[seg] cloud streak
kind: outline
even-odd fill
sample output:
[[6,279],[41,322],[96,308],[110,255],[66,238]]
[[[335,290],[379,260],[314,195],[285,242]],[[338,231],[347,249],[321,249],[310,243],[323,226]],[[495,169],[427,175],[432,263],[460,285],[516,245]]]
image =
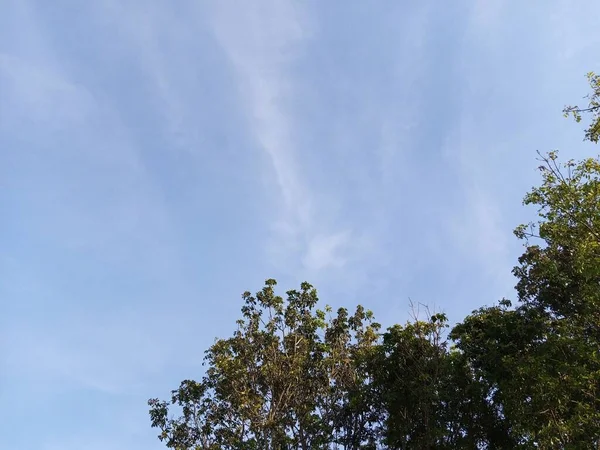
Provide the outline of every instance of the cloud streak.
[[249,123],[258,144],[268,156],[281,199],[281,206],[274,229],[277,236],[271,248],[278,263],[297,257],[308,271],[344,266],[345,262],[345,247],[351,238],[350,231],[336,229],[324,231],[316,222],[316,214],[328,206],[318,201],[317,193],[311,190],[303,177],[303,168],[300,162],[302,150],[295,145],[295,129],[293,104],[295,100],[294,82],[291,72],[292,65],[302,56],[303,45],[311,36],[311,22],[307,12],[298,2],[264,0],[253,4],[224,1],[215,6],[213,24],[215,33],[236,72],[240,96],[243,100]]

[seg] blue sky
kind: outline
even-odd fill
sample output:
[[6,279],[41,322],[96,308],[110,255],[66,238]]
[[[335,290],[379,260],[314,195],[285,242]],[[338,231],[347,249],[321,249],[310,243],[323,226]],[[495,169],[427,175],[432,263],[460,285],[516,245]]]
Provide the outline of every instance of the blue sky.
[[203,351],[217,337],[231,333],[244,290],[258,291],[266,278],[278,278],[283,291],[306,279],[318,287],[323,303],[351,306],[362,302],[386,325],[407,319],[409,298],[447,312],[454,322],[478,306],[514,295],[511,271],[521,248],[510,230],[533,215],[520,205],[524,192],[538,182],[536,150],[560,149],[564,157],[592,156],[597,149],[582,142],[582,127],[561,117],[562,105],[576,102],[587,93],[585,72],[599,69],[600,3],[551,0],[524,2],[492,0],[442,2],[254,1],[65,1],[0,0],[0,397],[1,449],[163,449],[148,423],[146,399],[164,397],[184,378],[200,377]]

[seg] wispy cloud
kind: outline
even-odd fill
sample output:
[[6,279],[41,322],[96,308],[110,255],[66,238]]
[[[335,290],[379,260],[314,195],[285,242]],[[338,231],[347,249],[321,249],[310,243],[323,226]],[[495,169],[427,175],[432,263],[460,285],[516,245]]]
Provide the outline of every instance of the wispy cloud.
[[345,247],[351,236],[351,231],[337,229],[323,230],[316,220],[317,214],[328,206],[319,201],[319,195],[311,190],[303,176],[302,153],[307,149],[298,148],[294,141],[295,131],[293,102],[295,101],[294,80],[291,71],[293,65],[302,54],[304,43],[310,38],[312,24],[307,12],[299,2],[264,0],[254,4],[225,1],[217,3],[214,12],[214,31],[237,74],[240,95],[243,100],[250,126],[259,145],[268,156],[279,191],[281,205],[273,231],[278,235],[270,246],[278,263],[297,257],[309,271],[331,267],[342,267],[345,263]]

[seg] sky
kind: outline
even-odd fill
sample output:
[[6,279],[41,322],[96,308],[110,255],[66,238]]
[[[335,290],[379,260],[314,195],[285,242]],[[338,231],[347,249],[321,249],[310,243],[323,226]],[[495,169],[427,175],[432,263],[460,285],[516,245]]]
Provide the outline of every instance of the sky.
[[474,309],[506,297],[515,299],[511,271],[523,246],[511,234],[515,226],[533,218],[535,212],[522,206],[522,197],[539,179],[536,151],[558,150],[565,159],[597,155],[597,148],[583,141],[583,126],[561,117],[564,104],[578,103],[587,92],[585,73],[600,70],[600,3],[553,0],[522,2],[496,0],[399,2],[256,0],[252,1],[70,0],[0,0],[0,405],[0,449],[72,450],[164,449],[149,424],[146,401],[151,397],[167,398],[184,378],[201,378],[203,351],[218,337],[227,337],[233,331],[244,291],[258,291],[266,278],[277,278],[281,294],[307,280],[317,287],[322,304],[351,307],[363,303],[384,326],[407,321],[410,300],[445,312],[454,323]]

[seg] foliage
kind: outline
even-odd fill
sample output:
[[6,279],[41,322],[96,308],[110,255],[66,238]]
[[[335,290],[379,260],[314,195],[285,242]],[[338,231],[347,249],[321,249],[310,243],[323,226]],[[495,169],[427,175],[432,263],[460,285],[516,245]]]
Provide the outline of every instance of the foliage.
[[[207,372],[200,382],[185,380],[172,394],[171,402],[150,399],[152,426],[161,429],[159,437],[171,449],[405,449],[436,448],[504,448],[512,442],[497,414],[485,399],[488,391],[485,384],[476,379],[463,354],[449,350],[444,331],[448,326],[445,314],[432,314],[425,319],[393,326],[381,335],[371,313],[358,306],[351,317],[343,307],[332,317],[330,308],[316,310],[317,292],[305,282],[300,291],[288,291],[286,301],[274,294],[275,280],[268,280],[265,287],[255,296],[245,293],[241,319],[232,337],[218,340],[206,353]],[[179,418],[169,419],[173,408],[181,412]]]
[[219,339],[206,353],[207,372],[201,382],[185,381],[172,394],[171,404],[182,408],[182,417],[168,420],[169,404],[156,399],[150,400],[152,425],[161,429],[160,437],[170,448],[221,449],[279,449],[360,448],[375,448],[374,423],[378,421],[368,400],[369,382],[365,363],[378,337],[378,324],[372,322],[372,314],[359,306],[353,315],[349,315],[346,309],[340,308],[335,316],[326,317],[331,310],[314,310],[318,301],[316,291],[307,283],[303,283],[300,291],[288,291],[286,302],[274,293],[275,280],[268,280],[264,288],[255,296],[245,292],[241,319],[237,322],[238,328],[230,339]]
[[477,379],[461,353],[448,351],[449,343],[443,335],[448,322],[445,314],[432,314],[424,321],[416,320],[403,326],[397,325],[389,328],[380,347],[380,358],[374,366],[374,378],[381,394],[377,401],[384,409],[386,419],[382,442],[387,448],[400,449],[420,449],[427,448],[446,449],[475,448],[504,448],[512,442],[487,402],[485,385]]
[[515,231],[516,236],[525,241],[525,250],[513,272],[517,278],[518,307],[511,310],[506,302],[503,307],[483,308],[475,312],[453,330],[452,337],[480,376],[488,380],[493,389],[490,393],[493,402],[501,406],[503,414],[513,433],[521,442],[534,444],[539,448],[592,448],[596,445],[600,430],[600,277],[600,162],[596,159],[587,159],[577,163],[569,161],[560,167],[555,151],[542,158],[542,185],[531,190],[525,197],[525,204],[537,206],[540,219],[535,223],[519,226]]

